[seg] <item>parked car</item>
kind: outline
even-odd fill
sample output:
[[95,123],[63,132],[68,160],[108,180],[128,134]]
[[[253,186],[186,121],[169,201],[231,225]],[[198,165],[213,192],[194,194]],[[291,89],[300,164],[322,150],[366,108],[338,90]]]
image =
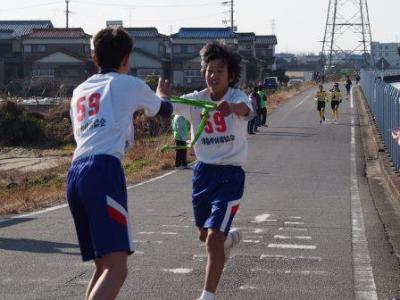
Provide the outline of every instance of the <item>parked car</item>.
[[299,79],[293,78],[295,79],[290,79],[288,82],[287,86],[290,87],[300,84],[304,82],[304,80],[300,79]]
[[276,90],[278,87],[278,78],[276,77],[266,77],[264,80],[264,88],[268,90]]

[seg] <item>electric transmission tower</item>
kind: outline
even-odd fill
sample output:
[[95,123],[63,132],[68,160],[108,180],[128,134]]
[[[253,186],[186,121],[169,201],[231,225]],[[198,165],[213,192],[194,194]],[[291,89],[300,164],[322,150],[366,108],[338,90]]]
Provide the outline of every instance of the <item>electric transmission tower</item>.
[[372,34],[367,0],[329,0],[324,37],[322,42],[321,61],[323,70],[327,70],[336,65],[343,63],[354,63],[354,68],[356,65],[355,55],[362,55],[363,66],[370,65],[374,65],[373,56],[371,52]]

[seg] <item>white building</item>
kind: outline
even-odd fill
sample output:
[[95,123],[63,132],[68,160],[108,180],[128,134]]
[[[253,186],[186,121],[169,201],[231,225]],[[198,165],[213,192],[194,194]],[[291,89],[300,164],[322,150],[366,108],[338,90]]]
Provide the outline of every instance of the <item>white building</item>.
[[372,42],[371,49],[372,47],[372,53],[374,57],[375,62],[378,63],[382,61],[383,58],[390,66],[390,68],[400,68],[400,57],[398,49],[399,49],[400,44],[398,43],[386,43]]

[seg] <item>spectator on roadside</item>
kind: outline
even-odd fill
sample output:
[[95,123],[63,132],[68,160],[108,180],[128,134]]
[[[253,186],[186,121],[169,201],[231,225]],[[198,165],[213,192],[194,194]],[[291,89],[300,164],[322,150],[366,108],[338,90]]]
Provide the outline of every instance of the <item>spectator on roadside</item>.
[[256,132],[260,131],[258,129],[261,125],[261,118],[260,118],[262,110],[261,102],[261,98],[259,94],[258,95],[259,90],[259,86],[255,86],[253,92],[254,95],[256,99],[257,103],[257,111],[255,111],[256,118],[255,125],[255,132]]
[[358,85],[361,78],[360,79],[360,75],[358,72],[355,79],[356,79],[356,84]]
[[[256,113],[254,113],[254,117],[249,120],[248,122],[247,131],[249,132],[247,133],[252,135],[255,134],[257,128],[256,127],[257,122],[258,118],[258,114]],[[259,96],[258,94],[254,92],[254,88],[253,90],[250,90],[249,97],[254,112],[257,112],[259,107],[259,102],[257,98]]]
[[260,120],[260,125],[263,126],[268,127],[267,123],[267,97],[266,93],[263,89],[263,85],[259,85],[258,89],[258,94],[260,97],[261,108],[261,112],[259,116]]
[[[186,146],[189,139],[190,131],[190,125],[188,121],[184,117],[180,115],[175,115],[171,123],[176,146]],[[187,151],[186,147],[181,149],[176,149],[176,153],[175,166],[176,168],[183,169],[188,168],[187,157]]]

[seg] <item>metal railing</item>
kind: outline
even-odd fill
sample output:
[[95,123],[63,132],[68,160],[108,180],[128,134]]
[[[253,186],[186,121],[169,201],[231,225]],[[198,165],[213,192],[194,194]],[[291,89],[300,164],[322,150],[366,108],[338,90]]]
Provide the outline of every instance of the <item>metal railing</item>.
[[381,76],[379,73],[372,71],[362,70],[360,75],[361,79],[360,83],[370,109],[374,116],[385,146],[392,160],[396,170],[400,170],[400,146],[397,140],[393,139],[392,132],[399,129],[400,125],[400,90],[381,80]]

